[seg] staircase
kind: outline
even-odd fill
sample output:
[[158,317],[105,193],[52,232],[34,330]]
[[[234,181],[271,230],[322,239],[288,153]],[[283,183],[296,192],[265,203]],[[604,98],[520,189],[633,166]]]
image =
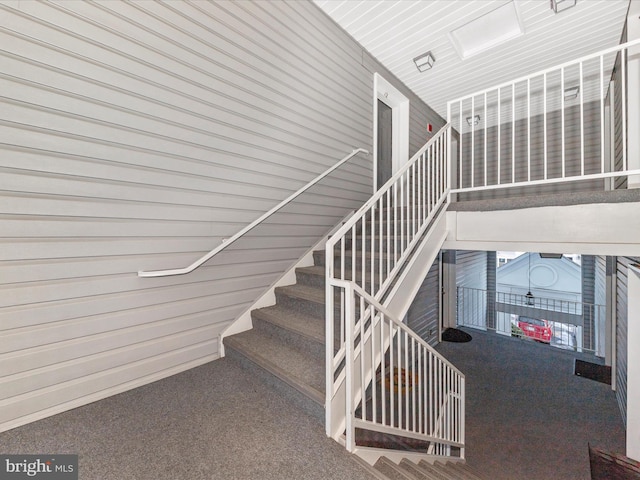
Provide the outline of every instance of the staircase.
[[[314,266],[298,268],[296,272],[297,284],[276,288],[275,292],[277,301],[275,305],[253,310],[252,317],[254,329],[225,338],[226,355],[250,370],[284,396],[323,423],[325,415],[324,405],[325,395],[325,274],[325,251],[317,251],[313,254]],[[479,480],[479,476],[471,471],[464,463],[440,462],[430,463],[424,460],[413,462],[404,457],[398,465],[386,457],[381,457],[373,467],[378,478],[401,479],[468,480]],[[358,442],[364,444],[378,442],[377,447],[390,448],[397,450],[411,450],[418,442],[413,443],[395,439],[391,436],[375,437],[360,431]]]
[[318,251],[313,254],[315,266],[298,268],[296,272],[297,284],[275,288],[276,301],[275,305],[252,311],[253,329],[225,338],[224,342],[227,356],[233,358],[254,371],[289,399],[317,418],[320,422],[324,422],[325,378],[325,286],[324,251]]
[[[325,250],[313,252],[314,266],[296,269],[296,284],[275,288],[276,305],[252,310],[253,329],[226,337],[224,341],[227,355],[255,372],[290,400],[325,424],[326,433],[372,465],[376,462],[376,472],[396,478],[470,478],[467,471],[454,464],[434,464],[437,460],[464,462],[464,376],[401,321],[446,235],[445,212],[447,196],[445,154],[449,131],[447,125],[375,194],[327,241]],[[426,462],[424,466],[409,463],[409,459]],[[387,459],[402,460],[400,467]],[[440,469],[457,475],[442,476]]]

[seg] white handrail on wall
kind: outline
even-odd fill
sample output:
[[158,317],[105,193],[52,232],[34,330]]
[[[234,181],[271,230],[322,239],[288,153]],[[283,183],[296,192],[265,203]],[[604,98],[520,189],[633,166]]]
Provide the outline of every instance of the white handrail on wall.
[[180,275],[190,273],[213,257],[222,250],[228,247],[245,234],[254,228],[308,189],[316,184],[338,168],[350,159],[359,153],[369,154],[368,151],[362,148],[357,148],[334,165],[319,175],[314,179],[302,187],[268,211],[238,232],[226,241],[188,266],[183,268],[151,271],[138,271],[138,277],[154,277]]
[[[640,174],[640,169],[628,169],[626,127],[628,117],[625,92],[625,73],[628,48],[640,45],[638,39],[463,96],[447,103],[448,120],[460,135],[458,140],[457,185],[450,186],[452,193],[494,189],[517,186],[530,186],[572,181],[596,180]],[[621,149],[606,151],[605,146],[610,130],[607,126],[608,121],[620,125]],[[611,73],[618,60],[621,74],[620,102],[613,101],[609,88]],[[568,87],[577,88],[574,99],[566,95]],[[484,116],[477,122],[476,117],[481,110]],[[604,113],[608,107],[610,119]]]

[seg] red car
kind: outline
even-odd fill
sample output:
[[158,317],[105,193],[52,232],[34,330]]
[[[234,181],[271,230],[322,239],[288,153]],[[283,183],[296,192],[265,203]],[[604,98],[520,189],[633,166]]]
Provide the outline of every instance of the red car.
[[550,343],[552,335],[552,330],[547,320],[536,319],[522,316],[518,317],[518,326],[523,332],[525,336],[544,343]]

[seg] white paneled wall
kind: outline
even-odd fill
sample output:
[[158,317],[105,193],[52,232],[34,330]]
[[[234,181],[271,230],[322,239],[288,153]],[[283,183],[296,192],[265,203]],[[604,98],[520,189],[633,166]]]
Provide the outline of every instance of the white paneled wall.
[[[1,1],[0,6],[0,422],[0,431],[170,375],[218,357],[218,334],[349,210],[357,207],[371,192],[371,157],[358,157],[335,177],[231,249],[188,276],[149,279],[137,278],[136,271],[185,266],[216,246],[357,147],[371,149],[373,71],[361,48],[310,2],[69,2]],[[427,139],[421,138],[426,122],[443,122],[412,96],[412,153]]]
[[436,258],[429,271],[422,283],[407,313],[406,322],[409,327],[424,340],[434,347],[438,342],[440,319],[441,304],[440,269],[440,259]]

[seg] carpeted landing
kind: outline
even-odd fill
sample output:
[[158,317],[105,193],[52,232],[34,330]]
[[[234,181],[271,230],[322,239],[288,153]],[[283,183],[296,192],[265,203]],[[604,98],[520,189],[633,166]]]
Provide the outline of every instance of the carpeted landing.
[[218,479],[222,480],[315,479],[347,479],[362,480],[376,477],[339,444],[325,436],[323,424],[284,399],[277,393],[231,360],[221,359],[163,380],[45,419],[0,434],[0,452],[21,454],[68,453],[79,455],[79,477],[83,480],[181,480]]
[[610,385],[574,375],[575,355],[549,346],[466,328],[474,339],[467,343],[442,342],[436,349],[466,374],[466,462],[485,478],[495,480],[589,480],[589,444],[608,452],[625,453],[625,431],[614,393]]

